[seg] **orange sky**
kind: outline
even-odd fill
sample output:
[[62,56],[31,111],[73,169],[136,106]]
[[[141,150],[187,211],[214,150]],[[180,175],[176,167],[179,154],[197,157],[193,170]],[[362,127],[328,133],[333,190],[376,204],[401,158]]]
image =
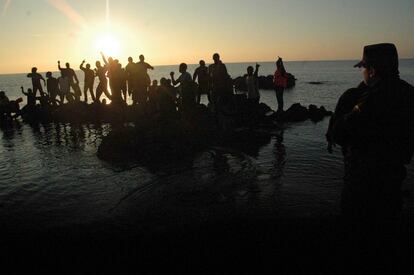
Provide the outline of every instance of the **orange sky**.
[[27,72],[33,66],[37,66],[40,71],[55,70],[57,60],[68,61],[76,65],[85,59],[92,64],[99,56],[99,51],[103,50],[119,59],[125,64],[128,56],[133,56],[136,60],[141,52],[153,65],[176,64],[181,62],[196,63],[200,58],[210,61],[212,53],[219,52],[225,62],[260,61],[272,61],[278,56],[283,56],[287,60],[321,60],[360,59],[363,45],[372,43],[387,42],[396,43],[401,57],[406,58],[414,57],[414,37],[411,30],[414,20],[410,13],[414,8],[414,1],[394,1],[392,5],[383,0],[369,1],[330,1],[324,0],[306,1],[302,0],[280,1],[263,0],[259,1],[231,0],[225,2],[216,0],[206,1],[183,0],[176,2],[164,0],[141,1],[69,0],[38,0],[26,1],[18,0],[4,1],[0,21],[0,36],[2,40],[0,55],[0,73]]

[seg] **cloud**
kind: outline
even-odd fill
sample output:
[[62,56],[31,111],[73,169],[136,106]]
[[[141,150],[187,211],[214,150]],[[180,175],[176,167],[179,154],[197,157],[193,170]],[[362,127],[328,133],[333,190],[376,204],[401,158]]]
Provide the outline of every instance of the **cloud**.
[[85,25],[85,21],[83,17],[72,7],[64,0],[45,0],[74,23],[80,26],[84,26]]

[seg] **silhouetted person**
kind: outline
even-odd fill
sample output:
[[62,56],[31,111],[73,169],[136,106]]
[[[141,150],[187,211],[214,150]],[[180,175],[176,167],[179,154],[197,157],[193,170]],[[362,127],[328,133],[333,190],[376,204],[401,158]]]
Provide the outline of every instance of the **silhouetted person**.
[[178,79],[175,80],[174,76],[174,72],[170,73],[172,84],[174,87],[178,84],[180,84],[179,88],[179,92],[181,101],[182,110],[186,111],[194,107],[195,102],[195,98],[194,87],[191,75],[187,72],[187,64],[183,63],[182,62],[179,66],[179,71],[181,74]]
[[123,76],[122,69],[119,64],[119,60],[115,59],[115,60],[111,57],[109,57],[107,61],[103,53],[101,53],[103,60],[107,67],[107,75],[109,79],[109,85],[111,90],[111,94],[108,93],[107,96],[115,105],[120,105],[122,100],[121,91],[121,84]]
[[227,88],[228,90],[227,84],[229,77],[226,66],[221,62],[219,53],[215,53],[213,56],[214,63],[209,66],[209,76],[211,92],[210,98],[214,108],[218,105],[222,103],[224,98],[227,94]]
[[88,90],[89,90],[92,100],[92,101],[96,101],[93,88],[94,88],[95,72],[91,69],[89,68],[91,67],[90,64],[86,64],[86,68],[83,66],[85,62],[85,60],[83,60],[80,66],[80,68],[84,73],[84,100],[87,104],[88,100]]
[[45,95],[41,84],[41,80],[45,83],[45,79],[38,73],[37,72],[37,68],[35,67],[33,67],[31,71],[27,76],[28,77],[32,79],[33,91],[36,95],[38,90],[39,91],[41,96]]
[[[106,74],[107,72],[107,65],[102,66],[100,62],[101,61],[96,61],[96,66],[95,73],[99,80],[99,83],[96,89],[96,99],[95,97],[96,102],[100,102],[100,98],[104,92],[105,96],[109,94],[108,89],[108,82]],[[103,60],[106,62],[106,60],[103,54],[101,52]]]
[[133,58],[129,56],[128,61],[128,63],[125,68],[126,73],[127,77],[128,87],[128,92],[129,96],[132,96],[133,104],[137,104],[137,96],[136,91],[138,84],[138,69],[137,64],[133,62]]
[[58,80],[60,93],[59,94],[61,104],[64,104],[65,97],[66,98],[68,102],[72,102],[75,99],[70,91],[70,85],[69,80],[65,73],[64,74],[61,70],[61,76]]
[[274,83],[274,87],[276,95],[278,107],[277,113],[282,113],[284,108],[284,103],[283,96],[285,88],[287,88],[288,82],[288,75],[285,69],[282,58],[279,57],[277,61],[276,62],[276,66],[277,68],[274,74],[274,80],[273,78]]
[[256,67],[255,69],[251,66],[250,65],[247,69],[246,83],[247,89],[247,97],[249,101],[250,101],[252,105],[256,105],[259,104],[260,96],[258,84],[258,72],[260,65],[256,63]]
[[158,105],[160,113],[167,116],[167,117],[172,114],[176,112],[176,95],[174,91],[174,88],[170,85],[168,80],[165,78],[161,78],[160,80],[160,84],[161,84],[158,88],[157,95],[158,93]]
[[60,93],[59,87],[59,83],[58,79],[57,79],[52,76],[52,72],[48,72],[46,73],[47,83],[47,90],[49,95],[49,99],[52,105],[56,106],[57,104],[56,99],[57,97]]
[[115,59],[113,65],[113,69],[111,73],[111,75],[110,82],[112,78],[112,87],[111,85],[112,93],[112,97],[111,99],[113,104],[120,105],[122,102],[122,85],[124,77],[124,73],[122,69],[122,66],[117,59]]
[[2,120],[6,118],[11,116],[10,114],[9,107],[10,101],[8,97],[6,95],[4,91],[0,91],[0,119]]
[[194,83],[198,78],[198,89],[196,97],[196,103],[199,104],[201,99],[201,94],[207,94],[208,96],[209,101],[210,101],[209,88],[209,72],[204,60],[200,60],[199,64],[200,66],[196,68],[193,75],[193,79]]
[[158,82],[157,80],[153,80],[152,85],[149,87],[148,92],[148,96],[149,110],[153,113],[159,111],[158,100],[159,99],[158,96],[159,89]]
[[172,80],[170,79],[165,79],[165,86],[167,89],[168,93],[170,96],[174,101],[175,105],[177,105],[177,97],[178,95],[177,88],[172,85]]
[[37,98],[35,93],[34,93],[32,89],[29,88],[27,91],[28,92],[25,92],[23,87],[21,87],[21,90],[23,94],[27,97],[27,106],[31,108],[35,107],[36,106],[36,102]]
[[60,65],[60,61],[58,61],[58,67],[62,74],[62,76],[67,78],[69,82],[70,87],[73,89],[74,93],[75,101],[78,102],[80,101],[81,93],[81,91],[79,85],[79,81],[77,76],[75,72],[71,67],[70,69],[70,64],[68,63],[65,64],[65,68],[62,68]]
[[[342,212],[347,221],[353,224],[355,229],[363,229],[366,234],[378,237],[374,242],[383,242],[382,238],[390,238],[393,229],[402,209],[402,183],[406,176],[406,165],[410,163],[414,150],[414,87],[399,78],[398,55],[396,48],[393,44],[376,44],[365,47],[362,61],[354,67],[362,67],[364,80],[358,87],[348,90],[340,97],[334,114],[331,119],[327,136],[330,147],[336,144],[340,145],[344,156],[345,168],[344,186],[341,203]],[[374,235],[382,231],[380,236]],[[387,232],[387,237],[381,234]]]
[[138,104],[145,104],[147,100],[148,87],[149,87],[151,83],[150,78],[147,71],[149,69],[153,70],[154,68],[149,64],[145,62],[145,57],[142,55],[139,56],[140,62],[136,63],[137,69],[137,98]]
[[122,64],[119,64],[120,72],[120,86],[123,97],[123,101],[126,103],[127,103],[128,95],[127,82],[128,76],[126,71],[123,67],[122,69]]

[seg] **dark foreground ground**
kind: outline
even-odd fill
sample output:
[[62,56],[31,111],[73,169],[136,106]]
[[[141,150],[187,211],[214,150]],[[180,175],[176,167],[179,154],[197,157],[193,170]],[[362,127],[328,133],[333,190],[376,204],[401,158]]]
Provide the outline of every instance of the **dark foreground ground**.
[[320,219],[243,219],[209,222],[179,228],[171,224],[156,229],[143,227],[136,231],[131,227],[127,231],[117,230],[115,225],[93,225],[86,227],[58,228],[45,232],[30,231],[30,227],[10,230],[12,226],[8,225],[8,232],[2,232],[1,244],[3,268],[10,267],[16,272],[23,270],[33,273],[42,273],[45,269],[54,273],[83,274],[100,274],[108,272],[118,274],[125,270],[138,272],[145,270],[155,273],[162,271],[181,273],[205,272],[210,273],[261,273],[265,271],[272,273],[308,273],[320,272],[332,274],[372,274],[385,273],[390,274],[411,273],[414,224],[406,218],[397,237],[391,241],[365,237],[357,238],[351,234],[339,217]]

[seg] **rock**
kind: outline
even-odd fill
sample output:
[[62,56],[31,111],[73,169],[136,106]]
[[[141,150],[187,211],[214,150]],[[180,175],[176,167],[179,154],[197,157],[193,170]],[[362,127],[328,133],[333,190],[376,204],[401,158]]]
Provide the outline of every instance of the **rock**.
[[281,119],[284,121],[289,122],[299,122],[307,120],[309,117],[308,109],[300,104],[299,103],[295,103],[281,115]]
[[275,130],[280,130],[282,122],[299,122],[307,120],[319,121],[329,114],[323,106],[319,108],[314,105],[309,106],[309,109],[297,103],[292,105],[287,111],[277,115],[270,107],[263,103],[256,105],[250,105],[245,96],[240,95],[233,97],[223,106],[213,114],[205,106],[201,105],[188,114],[179,116],[157,117],[149,118],[136,122],[134,127],[124,127],[116,128],[105,137],[99,147],[98,155],[101,159],[109,161],[126,161],[132,159],[137,160],[146,165],[157,165],[161,163],[181,162],[183,160],[191,160],[199,152],[206,149],[210,146],[223,146],[245,151],[252,155],[256,154],[262,145],[268,144]]
[[[274,88],[273,79],[273,75],[270,75],[266,76],[260,76],[258,77],[258,81],[259,89],[268,90],[273,90]],[[247,75],[237,77],[233,80],[233,84],[236,90],[241,91],[247,91],[246,78]],[[293,75],[288,73],[288,84],[287,89],[294,87],[296,83],[296,79]]]
[[322,106],[319,109],[317,106],[313,105],[309,105],[309,119],[315,122],[321,121],[324,117],[333,115],[332,114],[332,112],[328,112],[325,108],[326,107]]

